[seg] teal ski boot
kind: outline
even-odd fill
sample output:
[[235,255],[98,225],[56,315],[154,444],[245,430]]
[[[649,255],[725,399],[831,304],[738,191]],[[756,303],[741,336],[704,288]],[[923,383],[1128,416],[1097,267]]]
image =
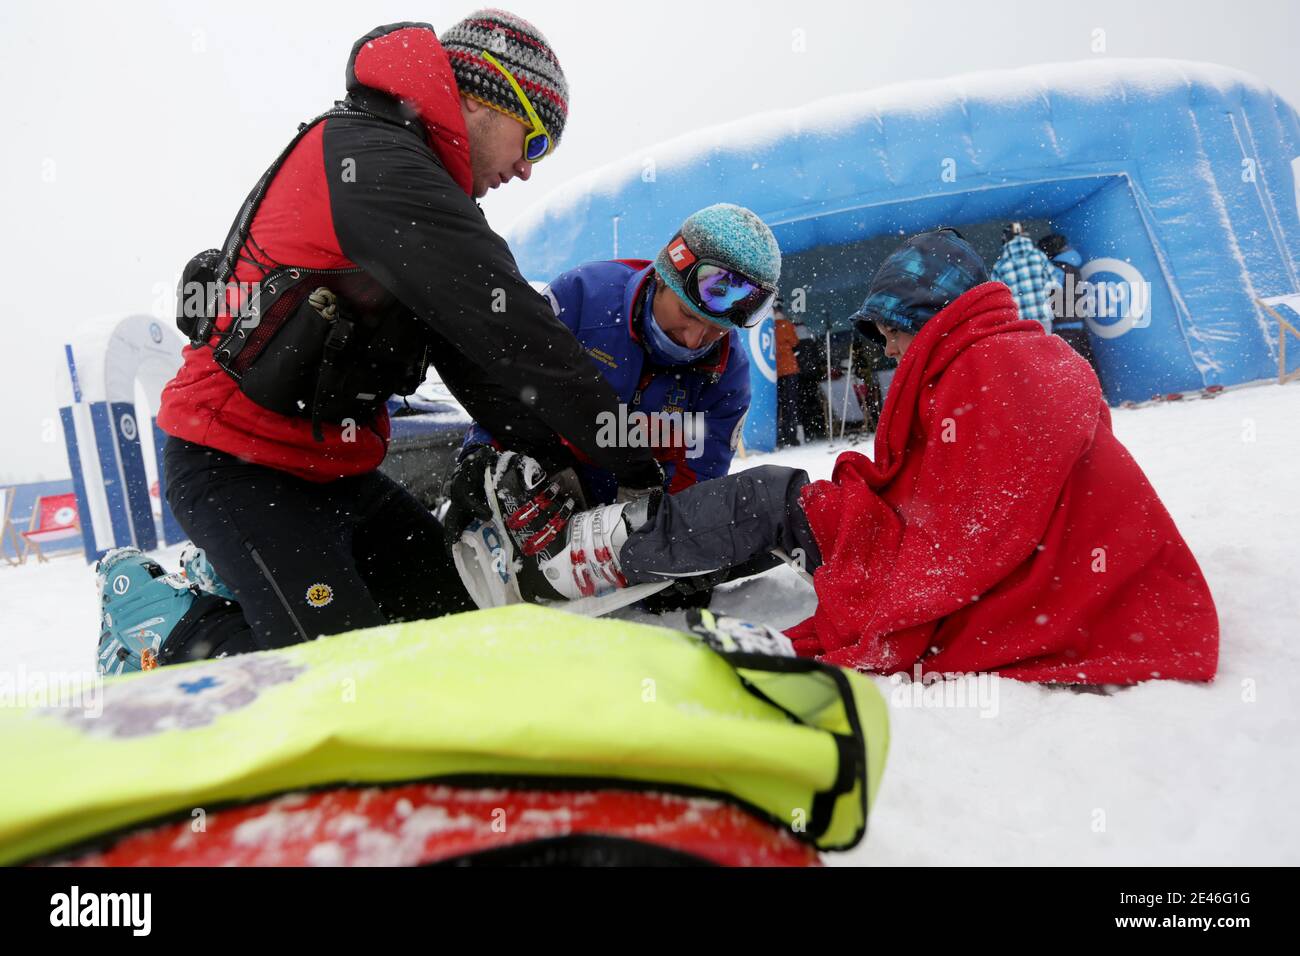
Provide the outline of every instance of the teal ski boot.
[[180,561],[183,576],[204,591],[232,602],[236,601],[235,596],[213,568],[202,549],[191,543],[181,552]]
[[135,547],[110,550],[95,566],[101,601],[101,629],[97,667],[100,674],[108,676],[153,669],[168,661],[165,649],[168,639],[199,598],[199,589],[179,574],[168,574],[158,563]]

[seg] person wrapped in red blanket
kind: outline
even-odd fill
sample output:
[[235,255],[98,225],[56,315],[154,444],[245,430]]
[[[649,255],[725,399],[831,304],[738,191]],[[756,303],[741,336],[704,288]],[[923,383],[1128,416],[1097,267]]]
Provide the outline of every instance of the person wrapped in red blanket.
[[1211,680],[1217,668],[1218,620],[1211,593],[1191,552],[1139,466],[1115,437],[1095,372],[1063,341],[1021,317],[1008,286],[990,280],[979,254],[953,229],[914,235],[883,264],[855,321],[864,334],[880,334],[899,363],[882,411],[873,458],[851,450],[840,455],[829,481],[809,482],[802,471],[770,465],[738,472],[673,495],[577,515],[559,544],[526,561],[522,582],[543,581],[526,599],[572,598],[602,588],[674,578],[690,582],[722,567],[753,573],[771,548],[806,555],[819,600],[815,615],[786,632],[798,654],[868,671],[991,672],[1021,680],[1073,684],[1130,684],[1152,679]]
[[[936,244],[918,236],[885,264],[857,321],[873,323],[903,354],[883,409],[873,460],[853,451],[840,455],[830,481],[813,482],[802,491],[801,503],[824,557],[815,579],[819,602],[815,615],[789,633],[800,653],[848,666],[889,673],[914,666],[940,673],[992,671],[1025,680],[1070,683],[1132,683],[1153,678],[1210,680],[1217,667],[1218,623],[1213,599],[1195,559],[1139,466],[1115,437],[1097,378],[1086,361],[1035,322],[1021,319],[1010,291],[1002,282],[979,282],[946,304],[943,284],[926,285],[927,269],[908,286],[910,254],[949,266],[943,247],[966,243],[946,230]],[[900,289],[901,296],[878,295],[880,288]]]

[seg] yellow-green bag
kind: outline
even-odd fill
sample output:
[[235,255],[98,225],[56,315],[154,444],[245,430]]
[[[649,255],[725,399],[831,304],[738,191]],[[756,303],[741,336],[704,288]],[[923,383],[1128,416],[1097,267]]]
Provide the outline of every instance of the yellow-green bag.
[[434,620],[370,629],[270,652],[169,668],[110,680],[102,686],[101,707],[0,709],[0,762],[7,778],[0,790],[0,864],[21,861],[164,816],[331,783],[382,783],[436,779],[467,783],[490,780],[527,788],[529,778],[572,779],[576,786],[615,786],[630,781],[729,797],[825,849],[848,849],[861,839],[889,747],[886,705],[870,679],[811,661],[716,653],[683,632],[613,620],[593,620],[524,604]]

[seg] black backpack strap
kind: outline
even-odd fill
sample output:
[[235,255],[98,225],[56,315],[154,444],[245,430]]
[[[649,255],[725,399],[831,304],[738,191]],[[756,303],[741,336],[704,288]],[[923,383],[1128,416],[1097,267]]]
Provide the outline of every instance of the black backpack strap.
[[[245,200],[230,229],[215,266],[214,281],[210,294],[215,297],[223,296],[227,285],[234,272],[239,253],[247,241],[252,222],[270,184],[289,156],[308,132],[325,119],[347,112],[336,107],[307,122],[301,123],[296,134],[271,165],[263,173]],[[203,318],[197,324],[194,336],[195,344],[205,344],[211,336],[219,312],[217,300],[209,299]]]
[[[271,183],[289,156],[307,134],[319,124],[333,117],[354,116],[372,118],[392,125],[403,126],[397,121],[371,111],[354,103],[339,101],[334,107],[311,120],[300,124],[297,133],[273,163],[262,175],[247,197],[230,229],[215,266],[215,281],[211,288],[211,295],[218,297],[223,296],[227,285],[234,273],[240,251],[248,240],[252,223]],[[206,344],[212,335],[218,313],[218,301],[209,299],[204,317],[197,323],[192,340],[195,345]]]
[[322,359],[318,372],[311,409],[312,436],[317,443],[324,441],[321,420],[322,405],[327,397],[336,394],[339,384],[344,376],[346,355],[353,340],[355,325],[339,311],[337,297],[329,288],[323,287],[314,291],[309,298],[309,303],[331,327],[325,341]]

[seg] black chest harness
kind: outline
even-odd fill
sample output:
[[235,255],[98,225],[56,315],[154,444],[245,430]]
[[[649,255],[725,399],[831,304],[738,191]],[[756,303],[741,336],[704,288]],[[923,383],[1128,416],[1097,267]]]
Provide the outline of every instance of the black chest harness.
[[237,381],[242,393],[261,407],[285,416],[311,420],[315,441],[323,441],[322,423],[362,425],[372,420],[391,395],[410,395],[423,382],[428,366],[428,341],[417,318],[360,268],[324,270],[257,262],[265,272],[257,283],[231,285],[236,265],[250,238],[251,225],[270,184],[292,151],[312,128],[333,117],[374,119],[409,129],[406,125],[348,103],[342,103],[300,127],[296,136],[261,177],[245,201],[221,249],[209,249],[192,258],[183,271],[177,302],[177,325],[194,348],[211,348],[217,365]]

